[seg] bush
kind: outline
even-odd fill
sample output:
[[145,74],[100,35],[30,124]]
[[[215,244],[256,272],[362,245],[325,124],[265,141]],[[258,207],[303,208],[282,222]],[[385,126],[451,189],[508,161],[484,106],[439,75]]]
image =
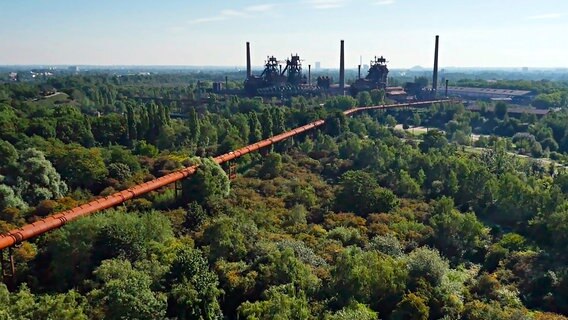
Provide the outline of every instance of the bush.
[[444,277],[449,270],[449,265],[448,261],[441,257],[440,253],[436,250],[424,247],[421,247],[411,252],[406,258],[407,266],[410,278],[414,281],[418,281],[418,279],[422,278],[429,282],[433,286],[438,286],[441,284]]
[[377,236],[372,239],[369,244],[369,249],[377,251],[390,256],[397,257],[403,255],[403,247],[399,240],[391,234],[383,236]]
[[358,230],[353,228],[338,227],[328,232],[328,238],[340,241],[345,246],[356,245],[360,246],[364,244],[364,240]]

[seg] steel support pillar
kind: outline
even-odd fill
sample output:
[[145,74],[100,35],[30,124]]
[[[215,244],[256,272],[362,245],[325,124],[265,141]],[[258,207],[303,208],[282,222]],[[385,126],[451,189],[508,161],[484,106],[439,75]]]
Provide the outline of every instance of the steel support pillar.
[[13,290],[15,286],[15,263],[13,253],[13,247],[11,247],[6,250],[0,251],[0,263],[2,271],[3,282],[7,285],[10,290]]

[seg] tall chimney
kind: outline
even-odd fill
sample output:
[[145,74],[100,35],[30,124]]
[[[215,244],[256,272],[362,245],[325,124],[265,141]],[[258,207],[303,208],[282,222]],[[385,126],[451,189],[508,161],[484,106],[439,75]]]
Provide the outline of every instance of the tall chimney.
[[311,85],[311,64],[309,64],[308,67],[308,85]]
[[437,94],[438,78],[438,61],[439,41],[439,37],[440,36],[436,35],[435,42],[435,54],[434,61],[433,80],[432,86],[433,94],[435,95]]
[[358,79],[361,79],[361,64],[359,64],[358,67]]
[[247,79],[251,77],[252,73],[251,72],[251,62],[250,47],[250,43],[248,42],[246,42],[246,46],[247,64]]
[[344,40],[341,40],[340,51],[340,67],[339,82],[339,86],[342,91],[342,94],[345,87],[345,63],[344,58],[345,60],[344,53]]
[[448,92],[449,80],[446,79],[445,84],[445,97],[448,97]]

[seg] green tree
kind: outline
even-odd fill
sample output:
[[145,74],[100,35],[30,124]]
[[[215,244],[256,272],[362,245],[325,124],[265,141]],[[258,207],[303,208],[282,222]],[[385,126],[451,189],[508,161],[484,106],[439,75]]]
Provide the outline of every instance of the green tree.
[[397,306],[390,319],[399,320],[425,320],[429,319],[429,308],[423,298],[413,293],[408,293]]
[[362,91],[358,93],[356,99],[357,99],[357,103],[359,107],[364,107],[369,106],[373,103],[372,98],[369,92],[367,91]]
[[263,260],[263,265],[259,267],[261,274],[259,281],[264,287],[275,285],[279,285],[292,284],[296,288],[308,293],[313,293],[317,292],[320,285],[320,281],[313,273],[311,268],[300,260],[296,255],[295,251],[291,248],[284,248],[281,250],[271,250]]
[[274,135],[282,133],[286,131],[285,116],[284,111],[280,108],[272,108],[271,110],[272,122],[273,126],[272,131]]
[[430,223],[434,229],[434,240],[437,247],[448,256],[460,258],[466,256],[470,258],[474,258],[476,254],[483,253],[484,248],[487,244],[489,236],[489,231],[477,218],[473,213],[469,213],[463,214],[454,208],[454,203],[451,198],[442,197],[434,206],[430,220]]
[[277,177],[281,172],[283,167],[282,162],[282,156],[277,153],[271,153],[265,157],[263,164],[259,171],[259,175],[262,177],[271,179]]
[[156,143],[156,139],[160,131],[162,124],[159,118],[159,112],[158,107],[154,101],[149,102],[151,103],[146,104],[145,108],[147,109],[148,121],[148,129],[146,135],[146,139],[152,143]]
[[326,133],[331,136],[338,136],[347,131],[348,131],[347,118],[342,112],[334,112],[326,118],[325,123]]
[[440,285],[449,271],[449,263],[440,255],[439,251],[425,247],[421,247],[411,252],[406,258],[406,262],[409,274],[410,287],[413,288],[420,282],[420,278],[426,280],[431,286],[435,287]]
[[420,114],[415,112],[413,115],[412,125],[413,124],[415,126],[420,126],[422,121],[421,120]]
[[339,188],[336,193],[336,209],[340,211],[353,212],[359,215],[365,216],[371,213],[388,212],[395,208],[399,205],[399,200],[391,191],[380,187],[377,182],[371,175],[363,171],[348,171],[341,176]]
[[105,162],[109,164],[114,163],[118,163],[123,164],[127,166],[131,172],[137,172],[141,170],[140,164],[138,158],[134,155],[133,155],[131,151],[121,146],[112,146],[103,150],[103,154],[105,159]]
[[6,139],[13,138],[16,133],[17,129],[18,117],[16,114],[15,110],[11,107],[5,104],[0,104],[0,139]]
[[548,228],[555,247],[560,249],[568,247],[568,204],[565,204],[560,207],[546,219],[546,224]]
[[137,120],[133,105],[132,104],[128,104],[126,108],[127,110],[126,118],[127,126],[127,134],[129,142],[129,145],[132,145],[132,142],[138,139],[138,120]]
[[140,140],[135,143],[133,152],[137,155],[153,158],[157,156],[159,152],[157,148],[153,145],[148,143],[144,140]]
[[103,261],[100,267],[97,268],[94,273],[96,279],[100,286],[89,293],[88,297],[98,307],[98,311],[102,312],[104,319],[163,319],[166,313],[167,299],[163,293],[154,292],[151,288],[152,280],[149,275],[132,267],[129,261],[116,259]]
[[160,126],[160,128],[156,137],[156,146],[161,149],[171,149],[175,147],[175,142],[176,142],[174,129],[169,125],[162,125],[164,126]]
[[432,149],[437,150],[443,149],[448,143],[448,142],[444,135],[441,131],[433,129],[435,130],[430,130],[423,136],[423,140],[420,145],[420,147],[423,152],[427,152]]
[[196,202],[191,202],[188,206],[184,223],[183,224],[184,227],[189,230],[196,230],[200,227],[207,217],[207,213],[203,207]]
[[[239,138],[242,142],[247,142],[250,132],[248,121],[248,117],[244,114],[240,113],[235,115],[231,118],[231,122],[234,128],[236,133],[238,134]],[[260,120],[263,127],[263,134],[266,128],[271,133],[273,129],[272,118],[270,118],[270,123],[272,127],[268,128],[265,127],[265,120]],[[264,112],[269,112],[267,108]],[[270,113],[268,117],[273,117]]]
[[59,198],[63,197],[67,191],[67,185],[61,179],[59,174],[52,165],[50,161],[47,160],[42,152],[35,149],[28,149],[21,153],[18,163],[18,167],[20,171],[16,179],[16,184],[15,188],[17,192],[24,201],[31,205],[35,205],[44,200]]
[[190,139],[193,143],[197,143],[200,139],[201,129],[201,124],[195,108],[191,108],[189,112],[188,119],[188,124],[190,131]]
[[283,286],[271,287],[263,293],[264,300],[256,302],[245,302],[238,308],[239,312],[240,318],[250,320],[258,320],[262,319],[273,320],[285,319],[294,320],[310,319],[311,315],[309,304],[306,295],[300,291],[298,292],[292,285],[281,285]]
[[548,197],[546,190],[542,190],[540,186],[530,183],[521,176],[511,172],[508,172],[500,176],[493,194],[493,213],[490,218],[494,221],[510,226],[520,225],[525,224],[535,216],[546,203],[545,201]]
[[87,314],[89,308],[88,306],[87,299],[75,291],[72,290],[66,293],[54,295],[43,295],[38,299],[37,308],[34,313],[33,319],[67,319],[71,320],[88,319]]
[[111,258],[120,257],[127,258],[132,261],[140,260],[148,257],[151,251],[151,246],[156,243],[162,243],[174,237],[171,222],[164,216],[156,212],[148,212],[143,214],[115,214],[113,219],[101,228],[96,237],[94,243],[94,253],[98,261]]
[[18,158],[18,153],[17,151],[12,144],[7,141],[1,140],[0,141],[0,174],[2,174],[2,169],[8,167],[15,165]]
[[345,135],[344,140],[340,143],[339,148],[339,152],[340,156],[344,159],[354,159],[358,155],[362,148],[362,141],[356,134],[350,133]]
[[352,304],[331,315],[327,315],[324,320],[351,320],[355,319],[360,320],[379,320],[378,314],[365,305],[360,303],[352,303]]
[[84,187],[90,189],[106,177],[108,172],[99,149],[88,149],[70,146],[66,151],[67,151],[63,158],[57,160],[56,166],[58,170],[65,179],[72,187]]
[[[115,217],[120,221],[124,213],[111,210],[102,214],[90,216],[65,226],[45,235],[41,248],[36,259],[39,261],[46,261],[47,266],[45,271],[42,267],[38,268],[38,272],[44,275],[40,278],[52,288],[61,292],[73,288],[77,283],[81,283],[90,277],[100,261],[96,261],[93,256],[95,253],[94,248],[97,237],[103,228]],[[65,261],[69,263],[59,263]]]
[[223,319],[222,314],[218,300],[223,292],[218,287],[218,278],[216,274],[210,271],[206,261],[203,257],[200,251],[187,247],[182,247],[176,252],[174,260],[166,277],[166,284],[169,289],[170,303],[169,316],[181,319]]
[[187,179],[182,182],[182,196],[187,202],[196,201],[201,205],[205,207],[209,207],[219,200],[229,195],[230,187],[230,182],[228,177],[224,170],[212,158],[197,158],[192,161],[199,166],[196,173],[191,178]]
[[421,188],[419,184],[411,177],[407,171],[401,170],[399,173],[399,177],[396,190],[398,194],[404,196],[413,198],[421,196]]
[[126,164],[122,163],[112,163],[108,166],[109,176],[110,178],[116,179],[119,181],[123,181],[123,182],[131,178],[132,174],[131,170],[130,169]]
[[262,139],[266,139],[272,136],[273,134],[273,127],[274,125],[272,121],[272,117],[270,113],[269,109],[264,109],[261,114],[259,120],[261,124],[262,130]]
[[43,117],[39,118],[39,117],[31,120],[25,132],[29,136],[35,135],[40,136],[47,139],[56,137],[55,121],[53,118]]
[[384,103],[385,95],[385,91],[381,89],[374,89],[370,91],[370,94],[373,106],[374,105],[380,105]]
[[507,313],[503,311],[499,303],[494,301],[490,303],[485,303],[478,300],[475,300],[465,305],[463,314],[461,319],[468,320],[474,320],[497,319],[514,319],[516,318],[509,317]]
[[56,137],[65,143],[71,143],[75,142],[87,147],[93,146],[95,141],[91,129],[91,125],[89,121],[77,108],[70,106],[63,106],[55,110],[54,115],[56,119]]
[[539,109],[547,109],[561,107],[563,102],[562,97],[562,93],[560,92],[554,92],[556,93],[544,94],[540,94],[535,97],[531,104],[535,107]]
[[508,107],[506,103],[502,102],[498,102],[495,106],[494,112],[496,116],[500,119],[504,119],[507,114],[508,110]]
[[4,210],[6,208],[12,208],[25,209],[29,206],[15,193],[13,189],[6,185],[0,183],[0,210]]
[[369,244],[369,248],[390,256],[395,257],[400,257],[403,253],[403,246],[397,238],[391,234],[384,236],[379,235],[375,237],[371,240]]
[[128,137],[128,126],[127,119],[121,115],[113,113],[114,114],[105,115],[91,119],[91,130],[95,140],[100,143],[105,144],[126,144]]
[[326,109],[332,109],[347,110],[351,109],[357,105],[357,100],[353,98],[350,96],[337,96],[327,101],[325,105]]
[[391,115],[387,115],[385,119],[385,123],[386,123],[388,127],[394,128],[396,126],[397,122],[396,118]]
[[203,241],[210,246],[210,254],[211,260],[217,260],[221,258],[231,262],[243,259],[252,247],[256,240],[257,228],[255,224],[247,220],[224,216],[220,216],[210,223],[203,232]]
[[148,140],[150,129],[150,121],[149,114],[147,108],[143,107],[140,109],[139,116],[139,120],[137,124],[137,131],[138,139],[142,140],[146,140],[152,143],[154,141]]
[[250,130],[249,137],[249,142],[250,144],[255,143],[261,140],[262,140],[262,127],[257,116],[256,112],[250,112],[249,115],[249,126]]
[[34,296],[25,285],[21,286],[17,292],[10,293],[4,284],[0,284],[0,317],[3,319],[43,319],[84,320],[88,319],[86,312],[88,308],[86,299],[77,292],[72,290],[63,294]]
[[299,204],[292,207],[282,219],[284,221],[282,221],[284,226],[290,226],[307,225],[307,217],[308,213],[304,205]]
[[373,309],[382,312],[387,312],[393,309],[405,289],[406,275],[406,271],[399,261],[387,256],[382,256],[378,253],[373,251],[366,252],[357,247],[352,246],[342,251],[338,256],[333,267],[331,275],[330,291],[336,298],[340,306],[345,306],[355,301],[366,304],[372,304]]

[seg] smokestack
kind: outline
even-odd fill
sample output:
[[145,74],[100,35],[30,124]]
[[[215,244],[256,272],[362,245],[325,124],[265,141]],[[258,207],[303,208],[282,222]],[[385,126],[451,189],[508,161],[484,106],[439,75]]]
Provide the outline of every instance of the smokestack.
[[434,63],[433,78],[432,89],[435,96],[437,92],[438,80],[438,61],[439,41],[439,37],[440,36],[436,35],[435,42],[435,52]]
[[225,90],[229,89],[228,88],[228,76],[225,76]]
[[339,82],[339,86],[342,91],[345,89],[345,63],[344,58],[345,60],[344,53],[344,40],[341,40],[340,51],[340,67]]
[[445,97],[448,97],[448,92],[449,80],[446,80],[445,83]]
[[311,65],[312,64],[308,65],[308,84],[311,85]]
[[247,64],[247,79],[251,77],[252,73],[251,72],[251,62],[250,47],[250,43],[248,42],[246,42],[246,46]]
[[361,79],[361,64],[359,64],[358,67],[358,79]]

